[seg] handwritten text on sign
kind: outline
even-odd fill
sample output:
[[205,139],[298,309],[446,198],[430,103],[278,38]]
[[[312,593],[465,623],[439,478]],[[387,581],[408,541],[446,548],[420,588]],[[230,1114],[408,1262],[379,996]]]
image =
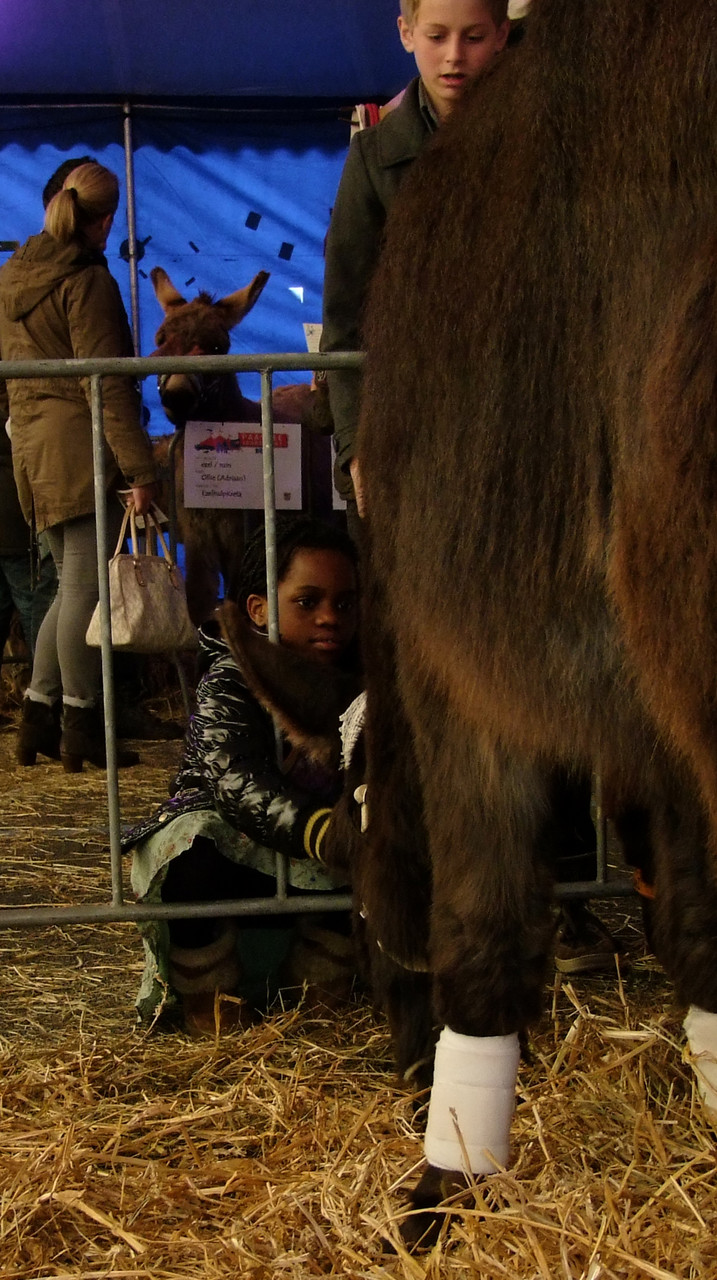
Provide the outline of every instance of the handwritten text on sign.
[[[263,457],[261,428],[255,423],[222,423],[188,422],[185,429],[184,456],[184,498],[186,507],[263,509]],[[300,510],[302,506],[301,463],[301,429],[300,424],[282,424],[274,429],[275,508]]]

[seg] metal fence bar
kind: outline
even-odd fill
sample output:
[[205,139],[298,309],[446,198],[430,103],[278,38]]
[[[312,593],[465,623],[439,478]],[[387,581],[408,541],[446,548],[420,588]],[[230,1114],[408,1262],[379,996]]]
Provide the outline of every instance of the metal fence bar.
[[[206,357],[134,357],[52,361],[0,361],[0,378],[53,377],[90,377],[91,400],[104,705],[106,733],[108,809],[112,902],[64,907],[52,906],[0,907],[0,927],[38,927],[50,924],[130,922],[170,918],[298,914],[310,911],[349,910],[353,901],[349,893],[288,894],[286,858],[277,854],[276,876],[277,892],[272,898],[188,904],[126,904],[123,895],[120,840],[121,836],[109,597],[106,493],[102,398],[102,377],[115,374],[140,378],[169,371],[200,372],[223,372],[258,371],[262,374],[262,417],[265,514],[270,637],[278,643],[273,414],[271,400],[273,371],[301,371],[360,366],[363,358],[360,353],[303,356],[295,353],[273,355]],[[170,535],[176,552],[176,502],[174,486],[174,454],[180,437],[176,432],[170,448]],[[189,705],[185,682],[180,681],[186,711]]]
[[171,555],[176,559],[177,552],[178,538],[176,491],[175,477],[176,473],[176,455],[178,448],[184,444],[184,428],[176,428],[172,436],[168,448],[168,509],[167,514],[169,522],[169,539]]
[[91,378],[91,403],[97,555],[99,591],[103,701],[107,771],[107,784],[112,902],[117,905],[123,902],[120,831],[119,789],[118,784],[115,710],[108,569],[107,500],[105,473],[105,444],[103,427],[102,378],[96,375]]
[[134,174],[134,151],[132,133],[132,105],[126,101],[123,105],[123,133],[125,168],[125,178],[127,197],[128,259],[130,290],[131,327],[135,354],[139,354],[141,338],[140,329],[138,266],[136,226],[136,196]]
[[272,643],[279,643],[278,608],[277,593],[278,589],[277,572],[275,486],[273,415],[271,400],[272,390],[272,371],[264,368],[261,372],[261,399],[263,486],[265,534],[268,610],[268,636]]
[[13,907],[0,908],[0,927],[26,927],[91,923],[122,923],[175,918],[212,918],[222,916],[240,917],[262,915],[304,914],[311,911],[350,910],[352,903],[351,894],[323,893],[302,894],[282,899],[277,896],[266,898],[227,900],[216,902],[165,904],[126,904],[119,906],[100,904],[88,904],[75,907],[53,906]]
[[[178,534],[177,521],[176,486],[175,481],[176,469],[176,451],[184,439],[184,429],[176,429],[170,441],[168,449],[168,509],[167,514],[169,522],[169,541],[170,553],[175,561],[177,556]],[[171,655],[178,678],[185,716],[188,720],[191,713],[191,702],[186,674],[183,667],[180,654],[175,652]]]
[[[272,370],[261,370],[261,409],[264,517],[268,618],[268,638],[273,643],[279,644],[278,599],[278,573],[276,535],[274,432],[272,397]],[[287,898],[287,857],[277,851],[275,857],[276,898],[283,901]],[[279,724],[275,718],[274,725],[277,759],[281,766],[283,749],[282,736]]]
[[606,882],[608,877],[607,850],[607,822],[604,810],[602,776],[599,770],[593,777],[594,822],[596,834],[596,880],[602,884]]
[[81,377],[120,375],[141,378],[154,374],[173,372],[197,373],[208,372],[307,372],[348,368],[360,368],[363,362],[363,353],[314,353],[307,355],[292,353],[260,354],[250,356],[228,355],[203,355],[176,357],[159,356],[141,357],[116,357],[57,360],[0,361],[0,378]]
[[[96,923],[137,923],[149,920],[183,918],[248,917],[260,914],[270,916],[351,909],[353,897],[349,894],[322,892],[281,898],[277,895],[267,898],[224,900],[217,902],[170,904],[87,904],[74,907],[54,906],[8,907],[0,908],[0,927],[42,927],[55,924],[62,925]],[[555,885],[555,896],[558,900],[571,899],[617,899],[635,895],[631,880],[614,880],[602,885],[591,882],[575,882]]]

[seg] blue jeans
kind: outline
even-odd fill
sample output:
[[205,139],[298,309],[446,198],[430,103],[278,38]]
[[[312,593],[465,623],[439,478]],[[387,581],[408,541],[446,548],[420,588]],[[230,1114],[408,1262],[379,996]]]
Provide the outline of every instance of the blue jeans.
[[35,588],[31,584],[31,564],[29,551],[18,555],[0,555],[0,656],[8,637],[14,609],[18,610],[24,636],[32,659],[34,654],[37,635],[43,619],[55,596],[57,589],[57,576],[51,555],[47,554],[42,559]]

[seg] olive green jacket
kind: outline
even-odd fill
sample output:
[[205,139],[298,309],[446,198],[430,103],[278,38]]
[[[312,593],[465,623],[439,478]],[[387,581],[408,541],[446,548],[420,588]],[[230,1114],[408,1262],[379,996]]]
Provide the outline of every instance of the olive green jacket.
[[[0,268],[0,350],[5,360],[17,360],[132,356],[133,348],[127,318],[118,287],[100,253],[73,244],[65,246],[45,232],[31,238]],[[12,425],[13,464],[19,496],[26,519],[31,520],[33,507],[37,531],[94,511],[94,490],[89,379],[70,378],[12,379],[7,385]],[[149,439],[140,422],[140,398],[133,378],[114,375],[103,380],[104,431],[108,489],[148,484],[156,478]]]
[[[360,350],[362,318],[369,285],[377,263],[388,210],[403,178],[430,135],[431,128],[419,101],[419,77],[408,85],[398,106],[374,126],[358,132],[352,139],[332,213],[326,248],[321,348],[323,352]],[[347,370],[328,374],[329,393],[337,448],[336,483],[345,496],[352,492],[347,472],[353,455],[359,414],[360,372]]]

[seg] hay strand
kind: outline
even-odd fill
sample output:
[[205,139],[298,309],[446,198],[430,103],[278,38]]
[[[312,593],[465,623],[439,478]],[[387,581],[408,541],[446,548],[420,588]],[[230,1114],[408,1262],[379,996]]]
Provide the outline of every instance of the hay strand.
[[[0,1274],[7,1280],[106,1280],[213,1280],[230,1275],[267,1280],[333,1275],[365,1280],[479,1277],[483,1280],[673,1280],[717,1274],[717,1204],[714,1133],[702,1117],[689,1065],[682,1061],[681,1013],[656,962],[644,954],[640,926],[631,904],[599,909],[622,942],[630,964],[603,978],[556,980],[531,1045],[532,1061],[521,1065],[510,1168],[454,1197],[434,1250],[412,1258],[400,1244],[399,1227],[406,1213],[405,1191],[421,1173],[421,1115],[394,1077],[386,1028],[359,998],[336,1015],[280,1008],[257,1026],[202,1041],[135,1027],[132,1004],[143,961],[135,929],[124,925],[0,931]],[[104,774],[69,777],[54,765],[14,769],[11,734],[1,733],[4,902],[97,901],[108,895],[109,869],[103,842]],[[141,747],[146,764],[122,776],[122,818],[139,817],[163,793],[175,743]]]

